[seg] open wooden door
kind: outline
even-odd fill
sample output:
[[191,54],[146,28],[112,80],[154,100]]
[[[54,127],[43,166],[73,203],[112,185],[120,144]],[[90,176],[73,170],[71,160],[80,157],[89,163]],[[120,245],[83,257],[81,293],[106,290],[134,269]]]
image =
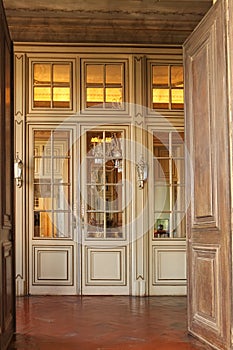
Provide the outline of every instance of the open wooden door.
[[1,132],[0,141],[0,310],[1,314],[0,319],[0,349],[6,349],[12,337],[14,330],[14,320],[15,310],[14,303],[15,299],[14,286],[14,249],[13,240],[14,236],[13,229],[13,174],[12,170],[13,164],[13,131],[12,108],[12,83],[13,79],[12,72],[12,44],[9,36],[3,9],[2,1],[0,0],[0,134]]
[[191,176],[187,170],[187,189],[191,198],[190,206],[187,214],[188,248],[188,325],[190,333],[219,349],[230,349],[231,307],[231,274],[232,270],[231,251],[230,175],[229,168],[230,163],[229,138],[227,70],[227,25],[228,1],[222,0],[216,3],[205,18],[184,45],[186,100],[186,130],[187,144],[192,164]]

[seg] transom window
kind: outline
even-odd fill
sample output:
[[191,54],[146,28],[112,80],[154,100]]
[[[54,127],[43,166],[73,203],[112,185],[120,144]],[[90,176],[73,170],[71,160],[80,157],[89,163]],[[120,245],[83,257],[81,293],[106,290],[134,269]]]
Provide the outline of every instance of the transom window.
[[152,83],[152,109],[180,110],[184,108],[184,104],[183,87],[184,87],[183,80],[183,67],[175,65],[152,65],[152,75],[151,79]]
[[123,182],[125,178],[124,145],[124,135],[123,131],[91,131],[87,133],[87,141],[86,148],[87,152],[86,159],[86,172],[85,219],[86,237],[93,239],[119,239],[124,237],[124,203]]
[[36,130],[34,133],[34,215],[34,238],[57,238],[70,237],[72,234],[71,219],[71,168],[70,145],[70,131],[42,130]]
[[99,64],[85,63],[85,108],[91,108],[114,109],[122,109],[125,96],[124,98],[125,93],[124,89],[125,83],[124,73],[125,67],[124,63],[113,63]]
[[44,108],[48,109],[57,108],[71,108],[71,90],[72,92],[71,83],[72,79],[71,78],[72,74],[71,73],[72,70],[71,63],[53,63],[48,62],[44,63],[33,63],[33,108]]
[[173,238],[185,237],[185,192],[184,169],[184,132],[154,132],[153,139],[154,167],[154,214],[155,218],[154,233],[154,238],[168,237]]

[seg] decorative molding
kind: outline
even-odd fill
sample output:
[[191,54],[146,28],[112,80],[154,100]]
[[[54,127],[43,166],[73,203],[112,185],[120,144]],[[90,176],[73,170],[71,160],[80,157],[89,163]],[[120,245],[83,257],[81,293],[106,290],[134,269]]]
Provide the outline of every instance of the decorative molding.
[[134,118],[134,120],[135,124],[139,126],[143,125],[145,120],[143,115],[139,112],[139,113],[136,114]]
[[17,125],[23,124],[24,120],[23,118],[23,114],[22,113],[18,111],[16,114],[15,120]]

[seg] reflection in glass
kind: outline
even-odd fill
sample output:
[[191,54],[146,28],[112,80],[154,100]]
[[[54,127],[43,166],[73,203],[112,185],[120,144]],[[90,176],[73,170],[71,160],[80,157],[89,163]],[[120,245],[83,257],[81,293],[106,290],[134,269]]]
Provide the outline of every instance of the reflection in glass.
[[70,216],[71,193],[70,163],[69,142],[70,134],[66,131],[44,130],[38,130],[34,132],[34,167],[33,171],[34,175],[34,237],[47,237],[51,238],[58,237],[70,237],[72,232]]
[[153,85],[162,86],[167,87],[169,83],[169,75],[168,66],[155,66],[155,64],[152,68],[152,73],[153,77],[152,82],[153,80]]
[[157,212],[170,211],[170,186],[155,186],[154,189],[154,210]]
[[54,198],[53,205],[54,210],[69,210],[70,202],[70,186],[65,186],[63,185],[57,186],[56,185],[52,188],[54,189],[53,194]]
[[106,83],[109,84],[122,84],[122,64],[112,64],[114,65],[109,64],[107,65],[106,66]]
[[33,74],[34,72],[33,79],[34,85],[50,84],[51,80],[51,66],[50,64],[46,64],[42,63],[44,64],[34,64],[33,67]]
[[52,92],[51,94],[51,88],[49,87],[34,87],[33,92],[34,92],[33,97],[34,103],[34,107],[38,107],[37,108],[41,107],[46,108],[50,108]]
[[86,186],[86,205],[85,203],[87,222],[87,237],[92,238],[123,238],[123,233],[122,227],[123,191],[122,179],[124,179],[124,170],[122,142],[123,136],[123,132],[97,131],[91,131],[87,133],[87,140],[86,177],[87,181]]
[[94,65],[90,64],[86,64],[85,86],[86,92],[85,91],[86,107],[89,108],[93,107],[98,108],[104,108],[121,109],[123,100],[123,88],[124,84],[123,79],[123,64],[98,64]]
[[183,71],[183,67],[181,66],[171,66],[171,83],[172,87],[183,87],[184,85]]
[[71,226],[71,214],[66,212],[54,212],[53,217],[54,235],[54,237],[61,238],[67,238],[71,236],[72,229]]
[[64,83],[69,84],[70,80],[70,67],[69,65],[61,64],[55,64],[53,67],[53,82],[56,83],[60,84]]
[[[154,153],[153,170],[154,168],[154,202],[155,224],[159,220],[169,220],[169,232],[166,232],[170,238],[177,237],[183,237],[185,233],[184,225],[180,226],[179,231],[175,227],[175,221],[178,215],[183,216],[185,215],[185,199],[184,156],[184,147],[183,143],[184,137],[184,133],[172,132],[161,132],[163,131],[154,133],[153,141],[154,143],[153,149]],[[154,231],[154,238],[158,238],[165,237],[161,226],[161,232]]]
[[101,65],[95,65],[87,64],[86,67],[86,82],[89,84],[103,84],[104,80],[104,66],[100,64]]
[[53,172],[54,182],[59,183],[69,183],[70,175],[70,168],[69,170],[70,164],[70,160],[66,158],[54,158],[53,161]]
[[183,66],[174,66],[170,65],[164,66],[152,65],[152,109],[165,109],[169,110],[178,109],[183,109],[184,105],[184,101],[183,86],[184,88],[183,79]]
[[69,108],[71,103],[71,66],[68,64],[58,64],[53,63],[49,64],[33,64],[33,107],[38,108]]
[[49,238],[53,238],[53,226],[52,213],[50,212],[48,212],[34,211],[34,237]]
[[186,227],[186,219],[184,213],[174,213],[173,218],[173,224],[172,222],[173,228],[173,237],[185,237]]
[[168,109],[169,107],[170,98],[169,89],[155,88],[153,90],[153,97],[152,95],[153,103],[153,108],[156,109],[156,108],[161,109]]

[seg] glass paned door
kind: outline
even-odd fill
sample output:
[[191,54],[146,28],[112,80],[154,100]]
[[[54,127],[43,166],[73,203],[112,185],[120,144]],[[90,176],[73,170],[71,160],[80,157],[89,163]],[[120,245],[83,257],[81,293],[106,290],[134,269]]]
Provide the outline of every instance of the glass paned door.
[[82,144],[83,149],[81,162],[83,166],[81,178],[82,188],[81,198],[82,202],[81,206],[83,215],[82,244],[82,293],[89,295],[129,295],[129,273],[130,269],[129,265],[129,225],[127,225],[126,218],[129,220],[130,206],[126,200],[126,188],[128,175],[126,155],[126,143],[127,127],[117,128],[110,125],[108,129],[95,129],[89,130],[84,133]]
[[155,219],[154,238],[168,237],[173,238],[178,238],[185,237],[185,220],[183,219],[185,216],[185,194],[184,171],[184,136],[183,132],[166,132],[161,131],[153,133],[153,152],[154,156],[153,160],[154,166],[154,213]]
[[36,130],[34,133],[34,186],[34,238],[59,238],[72,236],[71,215],[71,181],[70,133],[67,131],[45,130]]
[[63,295],[68,294],[77,294],[78,288],[81,280],[77,281],[76,263],[77,255],[77,246],[75,238],[76,230],[74,223],[74,200],[75,186],[73,166],[74,158],[74,135],[75,129],[70,127],[61,128],[61,126],[53,127],[37,125],[29,125],[29,145],[28,150],[29,168],[29,174],[27,186],[28,194],[29,216],[28,230],[29,234],[29,294],[59,294]]
[[86,207],[85,205],[86,212],[85,221],[86,233],[85,231],[86,238],[99,239],[120,239],[124,238],[124,209],[123,184],[122,180],[125,176],[123,133],[120,131],[115,132],[107,131],[91,131],[87,133],[87,139],[86,150],[87,154],[86,161]]

